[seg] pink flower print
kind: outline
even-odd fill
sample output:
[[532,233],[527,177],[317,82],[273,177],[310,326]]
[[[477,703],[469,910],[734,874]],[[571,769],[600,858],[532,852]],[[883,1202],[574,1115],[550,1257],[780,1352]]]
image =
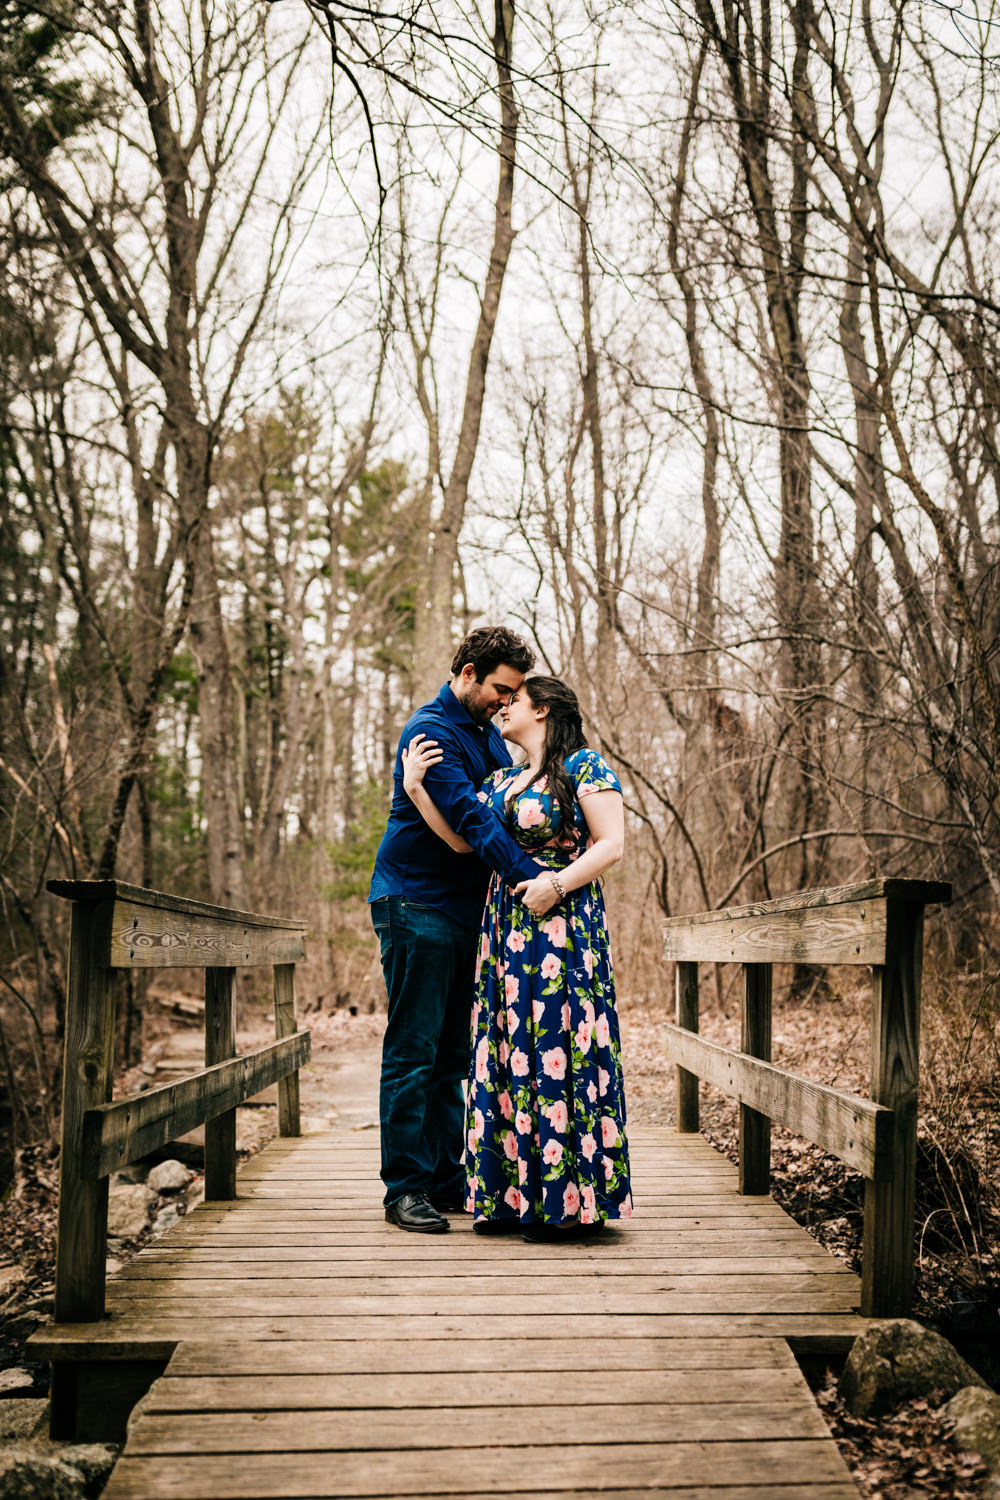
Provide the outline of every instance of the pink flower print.
[[631,1217],[633,1212],[633,1207],[630,1194],[626,1194],[620,1206],[620,1212],[623,1217]]
[[556,1101],[546,1107],[543,1111],[553,1130],[559,1133],[565,1133],[568,1127],[568,1111],[566,1103],[562,1101]]
[[478,1082],[486,1082],[488,1075],[488,1038],[482,1037],[479,1042],[476,1049],[475,1072],[475,1077]]
[[583,1007],[584,1014],[584,1018],[588,1025],[592,1027],[595,1025],[595,1010],[592,1001],[586,1000]]
[[510,1095],[508,1091],[505,1090],[498,1095],[498,1104],[504,1119],[509,1121],[512,1117],[513,1113],[513,1107]]
[[536,1027],[540,1024],[544,1016],[545,1007],[543,1001],[537,998],[532,1000],[532,1016],[533,1022]]
[[525,1160],[518,1158],[518,1178],[519,1184],[523,1186],[527,1180],[528,1172],[528,1166]]
[[477,1142],[482,1138],[485,1130],[485,1121],[483,1113],[480,1109],[476,1108],[473,1115],[473,1123],[472,1136]]
[[518,1134],[523,1135],[531,1134],[532,1126],[532,1118],[526,1111],[518,1110],[515,1117],[515,1125]]
[[564,1215],[568,1218],[575,1218],[579,1211],[580,1205],[580,1194],[576,1183],[571,1182],[565,1187],[563,1198]]
[[613,1163],[611,1158],[603,1155],[602,1159],[602,1163],[604,1170],[605,1180],[610,1181],[613,1171]]
[[592,1080],[588,1083],[587,1090],[588,1099],[592,1104],[597,1100],[597,1088]]
[[512,1005],[507,1007],[506,1015],[506,1019],[508,1034],[512,1035],[519,1025],[519,1018],[516,1010]]
[[476,1151],[477,1139],[473,1130],[470,1129],[467,1138],[467,1146],[470,1156],[474,1156]]
[[525,941],[524,937],[519,931],[512,929],[506,939],[506,946],[514,953],[519,953],[523,951],[525,947]]
[[567,1002],[563,1004],[561,1014],[561,1026],[564,1031],[569,1031],[571,1024],[571,1013],[569,1003]]
[[602,1014],[598,1019],[595,1025],[594,1034],[599,1047],[605,1048],[609,1045],[610,1039],[610,1028],[607,1016]]
[[484,933],[481,935],[480,950],[479,949],[481,960],[485,960],[489,957],[490,947],[490,942],[488,934]]
[[527,1054],[519,1048],[515,1048],[510,1055],[510,1065],[511,1073],[516,1077],[524,1077],[528,1075],[529,1069],[529,1060]]
[[478,986],[481,974],[482,966],[482,957],[477,953],[475,962],[474,977],[474,983]]
[[540,967],[540,972],[543,979],[550,980],[555,979],[560,974],[562,966],[559,959],[553,954],[547,954],[543,960]]
[[513,1131],[506,1131],[503,1137],[503,1146],[506,1156],[513,1161],[517,1159],[517,1142],[516,1137]]
[[562,916],[554,916],[542,925],[542,930],[554,947],[563,948],[566,943],[566,922]]
[[496,965],[496,974],[498,979],[504,978],[506,971],[506,967],[502,959],[498,957]]
[[593,1223],[596,1219],[596,1196],[594,1187],[588,1184],[581,1188],[581,1200],[582,1204],[580,1217],[582,1223]]
[[618,1145],[620,1137],[616,1122],[610,1117],[604,1116],[601,1121],[602,1143],[606,1149]]
[[504,1202],[513,1209],[516,1213],[520,1214],[522,1203],[522,1196],[519,1190],[513,1187],[509,1187],[504,1194]]
[[582,1020],[576,1031],[576,1040],[578,1048],[584,1055],[589,1051],[591,1044],[591,1027]]
[[599,1093],[602,1098],[608,1093],[610,1081],[610,1075],[608,1071],[599,1067],[598,1074]]
[[498,1051],[499,1061],[502,1065],[506,1065],[507,1061],[511,1054],[509,1044],[506,1040],[502,1040],[499,1044]]
[[594,1135],[589,1132],[580,1139],[580,1148],[582,1153],[587,1161],[592,1161],[596,1151],[596,1141]]
[[545,822],[545,814],[541,803],[537,799],[529,797],[523,797],[518,801],[517,814],[517,823],[521,828],[528,829],[538,826]]
[[477,791],[476,795],[479,800],[484,803],[488,800],[487,797],[487,793],[481,789]]
[[519,993],[519,981],[516,975],[507,975],[505,979],[505,998],[508,1005],[516,1001]]
[[557,1165],[562,1158],[564,1149],[562,1143],[552,1139],[546,1143],[542,1153],[542,1160],[547,1165]]
[[593,977],[594,961],[593,954],[589,947],[583,950],[582,957],[583,964],[588,978]]
[[567,1056],[564,1048],[553,1048],[542,1053],[541,1058],[544,1072],[546,1076],[557,1080],[566,1077]]

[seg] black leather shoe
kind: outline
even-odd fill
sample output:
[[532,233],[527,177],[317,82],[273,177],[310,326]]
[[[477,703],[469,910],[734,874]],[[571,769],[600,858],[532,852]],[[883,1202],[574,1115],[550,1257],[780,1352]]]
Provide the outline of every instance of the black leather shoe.
[[427,1233],[440,1233],[449,1230],[448,1220],[441,1215],[432,1205],[424,1193],[406,1193],[385,1208],[385,1220],[405,1230]]
[[506,1218],[489,1220],[485,1219],[474,1221],[473,1226],[474,1233],[484,1236],[491,1236],[518,1233],[521,1229],[521,1220],[516,1218]]

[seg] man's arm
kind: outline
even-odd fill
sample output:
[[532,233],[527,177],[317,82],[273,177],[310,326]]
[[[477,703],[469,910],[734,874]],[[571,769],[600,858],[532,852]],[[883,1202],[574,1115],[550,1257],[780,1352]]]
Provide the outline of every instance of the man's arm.
[[[532,879],[538,872],[538,863],[525,853],[509,835],[493,812],[481,801],[465,767],[454,739],[437,725],[430,731],[439,741],[442,753],[441,762],[429,768],[424,779],[424,788],[450,828],[463,837],[482,861],[500,873],[510,885]],[[406,742],[421,730],[416,726]]]

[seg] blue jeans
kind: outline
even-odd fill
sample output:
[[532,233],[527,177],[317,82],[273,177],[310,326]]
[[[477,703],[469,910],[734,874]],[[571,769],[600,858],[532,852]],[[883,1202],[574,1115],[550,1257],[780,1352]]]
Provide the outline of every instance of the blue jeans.
[[454,921],[441,911],[394,895],[371,902],[372,922],[381,945],[381,958],[388,998],[388,1018],[383,1042],[380,1093],[381,1156],[386,1206],[412,1191],[448,1198],[465,1193],[463,1081],[469,1074],[474,973],[479,930]]

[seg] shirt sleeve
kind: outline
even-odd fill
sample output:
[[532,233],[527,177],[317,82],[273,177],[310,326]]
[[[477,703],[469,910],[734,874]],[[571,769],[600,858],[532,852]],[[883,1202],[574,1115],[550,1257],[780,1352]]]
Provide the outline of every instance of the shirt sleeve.
[[567,760],[566,767],[574,782],[578,799],[599,791],[613,790],[622,793],[620,781],[607,761],[597,752],[586,747]]
[[[492,811],[480,800],[479,791],[470,778],[453,739],[445,737],[439,725],[429,732],[440,744],[442,760],[428,770],[424,780],[425,789],[451,828],[468,842],[481,860],[499,873],[511,885],[534,878],[539,872],[540,864],[519,847]],[[413,726],[405,742],[422,729],[420,725]]]

